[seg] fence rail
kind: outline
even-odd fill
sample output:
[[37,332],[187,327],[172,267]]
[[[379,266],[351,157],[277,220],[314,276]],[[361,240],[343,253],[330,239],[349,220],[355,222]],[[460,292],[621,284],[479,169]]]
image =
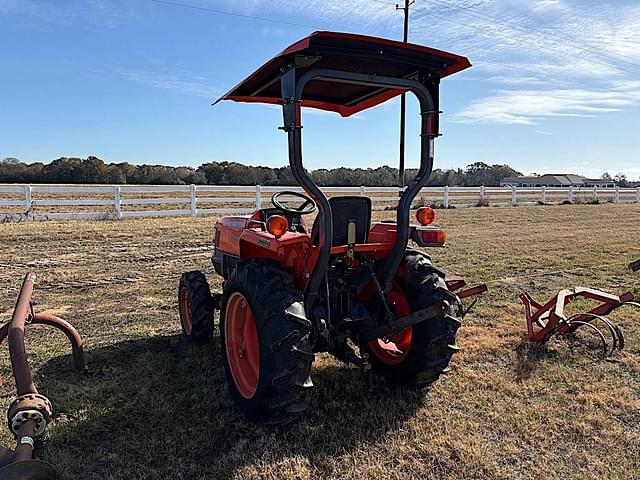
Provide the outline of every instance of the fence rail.
[[[183,185],[175,186],[147,185],[30,185],[0,184],[0,222],[32,220],[75,219],[119,219],[132,217],[193,216],[212,214],[246,214],[268,203],[271,195],[275,192],[286,190],[302,192],[301,187]],[[517,187],[426,187],[415,197],[414,206],[433,205],[446,208],[463,208],[477,206],[508,206],[567,203],[597,203],[601,202],[624,203],[640,203],[640,187],[636,188],[566,188],[544,187],[539,188]],[[365,195],[371,197],[374,210],[393,210],[399,198],[400,190],[396,187],[325,187],[321,189],[328,195]]]

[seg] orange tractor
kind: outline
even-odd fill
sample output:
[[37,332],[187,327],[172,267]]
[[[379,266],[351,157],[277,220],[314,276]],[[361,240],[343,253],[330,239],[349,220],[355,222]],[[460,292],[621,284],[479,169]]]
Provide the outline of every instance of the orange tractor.
[[[448,279],[427,254],[407,248],[410,240],[420,247],[443,247],[446,233],[432,225],[435,213],[429,207],[417,210],[418,225],[409,224],[410,206],[433,171],[433,141],[438,135],[439,80],[470,66],[466,58],[426,47],[366,36],[318,31],[287,48],[221,98],[242,102],[261,102],[282,105],[291,171],[302,189],[275,193],[270,207],[258,209],[252,215],[223,217],[215,225],[213,267],[225,279],[221,294],[211,294],[205,276],[198,271],[183,274],[179,288],[179,310],[184,337],[195,343],[208,342],[212,338],[214,310],[220,309],[220,339],[230,392],[239,409],[253,421],[271,424],[289,423],[304,413],[306,392],[312,387],[311,368],[316,352],[329,352],[337,358],[370,369],[395,383],[412,386],[428,386],[447,370],[451,357],[457,352],[456,335],[463,312],[461,299],[484,290],[483,286],[464,290],[463,279]],[[377,105],[408,91],[419,99],[421,122],[421,151],[419,172],[401,194],[395,220],[372,224],[371,199],[364,196],[326,197],[302,166],[302,106],[334,111],[345,117]],[[305,216],[317,214],[311,226],[305,222]]]

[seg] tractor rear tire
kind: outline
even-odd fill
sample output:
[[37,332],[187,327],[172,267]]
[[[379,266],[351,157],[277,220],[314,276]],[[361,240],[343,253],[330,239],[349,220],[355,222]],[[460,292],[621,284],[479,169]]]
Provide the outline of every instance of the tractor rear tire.
[[[373,371],[383,376],[390,382],[415,387],[427,387],[436,381],[440,375],[448,371],[448,365],[453,355],[459,350],[455,342],[457,331],[462,322],[455,316],[459,313],[457,305],[453,305],[441,315],[419,323],[411,327],[410,344],[405,355],[399,363],[383,361],[367,346]],[[436,292],[437,287],[447,288],[444,279],[444,273],[433,265],[429,257],[419,252],[408,251],[399,270],[397,283],[411,312],[415,312],[441,302]]]
[[306,393],[313,386],[310,376],[311,366],[314,359],[310,342],[311,322],[306,318],[302,294],[294,284],[292,275],[274,262],[266,259],[252,259],[240,263],[223,285],[222,308],[220,318],[221,343],[224,367],[231,397],[241,412],[254,422],[272,425],[284,425],[297,419],[304,413]]
[[210,342],[212,338],[213,328],[213,316],[214,312],[212,299],[209,285],[204,274],[199,271],[193,271],[182,274],[179,285],[178,294],[180,318],[183,336],[187,342],[197,344],[204,344]]

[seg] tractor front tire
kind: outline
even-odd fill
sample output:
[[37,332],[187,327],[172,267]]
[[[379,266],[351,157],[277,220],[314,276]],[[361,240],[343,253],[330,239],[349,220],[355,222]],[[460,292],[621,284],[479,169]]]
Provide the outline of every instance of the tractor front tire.
[[[437,380],[441,374],[447,372],[449,363],[453,355],[459,350],[455,342],[457,331],[462,322],[456,317],[459,306],[453,305],[440,315],[412,326],[409,331],[396,334],[402,337],[406,349],[398,360],[380,353],[381,349],[371,349],[371,343],[368,347],[372,369],[393,383],[417,387],[427,387]],[[418,252],[409,251],[405,256],[397,277],[398,292],[407,311],[397,313],[404,315],[421,310],[441,302],[437,291],[439,287],[447,289],[443,273],[433,266],[429,257]]]
[[222,308],[220,318],[221,341],[225,371],[231,397],[241,412],[254,422],[273,425],[284,425],[297,419],[304,413],[306,393],[312,385],[310,373],[314,357],[310,343],[311,322],[306,318],[302,294],[294,284],[292,275],[273,261],[262,259],[252,259],[240,263],[223,285]]
[[205,344],[211,341],[213,330],[213,306],[210,288],[204,274],[199,271],[193,271],[182,274],[180,279],[178,292],[179,312],[183,336],[188,343],[201,344]]

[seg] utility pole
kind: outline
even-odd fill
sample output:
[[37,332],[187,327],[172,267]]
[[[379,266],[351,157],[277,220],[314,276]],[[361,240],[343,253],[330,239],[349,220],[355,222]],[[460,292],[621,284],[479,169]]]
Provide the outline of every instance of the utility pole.
[[[401,97],[400,122],[399,170],[399,176],[398,180],[400,188],[404,187],[405,183],[404,173],[405,165],[405,122],[406,112],[406,94],[402,92]],[[408,34],[409,8],[416,0],[404,0],[404,7],[401,7],[396,3],[396,10],[403,10],[404,15],[403,38],[404,43],[408,43]]]

